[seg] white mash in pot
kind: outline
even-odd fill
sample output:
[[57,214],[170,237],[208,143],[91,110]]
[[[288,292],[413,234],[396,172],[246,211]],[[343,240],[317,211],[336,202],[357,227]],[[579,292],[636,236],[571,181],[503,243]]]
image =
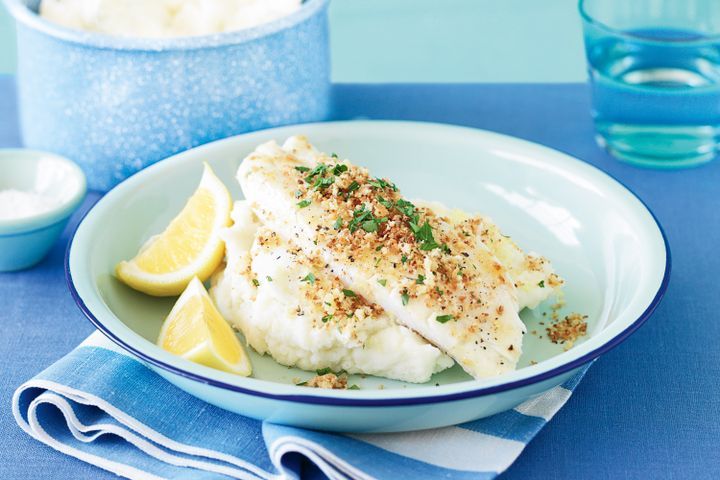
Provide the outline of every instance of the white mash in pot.
[[151,38],[205,35],[239,30],[256,26],[289,15],[299,8],[303,0],[42,0],[39,11],[41,16],[48,20],[66,27],[118,36]]

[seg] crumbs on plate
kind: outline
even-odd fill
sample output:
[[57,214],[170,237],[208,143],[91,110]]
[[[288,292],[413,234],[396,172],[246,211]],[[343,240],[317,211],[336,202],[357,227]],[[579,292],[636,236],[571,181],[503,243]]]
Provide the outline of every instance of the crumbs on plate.
[[314,388],[335,389],[358,390],[360,389],[356,384],[348,385],[348,378],[345,373],[337,374],[330,372],[328,373],[319,374],[309,380],[304,382],[296,383],[297,386],[304,386]]
[[565,345],[566,350],[571,348],[576,340],[580,337],[586,335],[587,331],[587,321],[588,316],[577,313],[571,313],[559,321],[546,328],[548,338],[554,343],[559,343]]

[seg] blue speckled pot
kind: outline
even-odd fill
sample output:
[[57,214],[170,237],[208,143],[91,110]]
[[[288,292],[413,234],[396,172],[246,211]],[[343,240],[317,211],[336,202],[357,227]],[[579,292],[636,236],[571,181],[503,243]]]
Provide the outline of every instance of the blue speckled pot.
[[36,14],[39,0],[4,0],[17,23],[18,45],[18,79],[22,134],[26,146],[59,153],[76,161],[85,171],[90,189],[106,190],[142,168],[177,152],[223,137],[278,125],[323,120],[328,116],[330,107],[329,58],[327,15],[328,0],[307,0],[299,11],[282,19],[251,29],[208,36],[165,39],[122,38],[72,30],[47,22]]

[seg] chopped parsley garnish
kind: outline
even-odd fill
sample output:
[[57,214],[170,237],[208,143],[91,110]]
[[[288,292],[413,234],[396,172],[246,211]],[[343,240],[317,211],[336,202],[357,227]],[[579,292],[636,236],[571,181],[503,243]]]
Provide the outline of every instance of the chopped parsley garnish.
[[[311,170],[306,167],[294,167],[299,171],[308,173],[304,179],[306,183],[313,185],[310,187],[321,191],[324,190],[335,183],[335,176],[339,175],[348,170],[347,165],[337,164],[331,168],[331,167],[325,164],[319,164]],[[330,174],[326,176],[327,172]]]
[[258,287],[260,284],[259,280],[257,278],[253,278],[252,281],[253,285],[256,287]]
[[309,383],[306,381],[301,382],[294,385],[298,386],[305,386]]
[[401,295],[402,303],[405,307],[408,304],[409,300],[409,295],[406,289]]
[[540,288],[544,288],[545,287],[544,282],[544,280],[541,280],[538,284],[538,285]]
[[338,230],[342,228],[343,224],[343,219],[340,217],[338,217],[334,223],[334,225],[333,226],[335,230]]
[[453,319],[454,318],[453,315],[441,315],[436,317],[436,321],[437,321],[440,323],[445,323]]
[[378,278],[377,283],[384,287],[385,285],[386,287],[387,280],[385,279],[379,279]]
[[433,236],[432,229],[428,221],[426,221],[422,226],[418,226],[416,223],[410,222],[410,227],[414,234],[416,239],[420,242],[420,249],[424,251],[429,251],[441,247],[436,242]]
[[321,376],[324,375],[331,373],[332,373],[332,369],[328,367],[324,368],[316,370],[317,375]]
[[345,196],[346,200],[352,193],[353,192],[359,189],[360,187],[359,183],[355,181],[352,181],[345,191]]
[[376,232],[378,228],[381,223],[387,222],[387,218],[383,217],[379,218],[375,217],[371,219],[364,221],[362,225],[363,230],[370,233]]
[[424,283],[425,277],[422,275],[418,275],[418,276],[416,280],[416,284],[418,284],[423,285]]
[[376,232],[378,228],[378,221],[374,219],[371,219],[366,221],[362,223],[362,226],[363,230],[369,233]]
[[314,188],[321,191],[327,188],[335,182],[335,176],[323,177],[319,176],[315,181],[312,186]]
[[304,208],[308,206],[312,203],[310,200],[305,199],[297,203],[297,206],[300,208]]
[[351,232],[355,232],[362,224],[367,219],[372,216],[372,212],[366,209],[364,205],[354,211],[352,220],[348,223],[348,227]]
[[380,252],[378,251],[382,250],[383,245],[382,247],[382,245],[378,245],[375,250],[375,251]]
[[314,284],[316,279],[312,272],[308,273],[302,280],[311,284]]
[[[415,205],[408,201],[399,198],[394,204],[382,197],[378,197],[378,202],[389,209],[394,208],[408,218],[409,226],[420,245],[420,249],[424,251],[429,251],[440,247],[444,253],[451,253],[450,248],[445,244],[438,244],[435,240],[432,232],[432,228],[427,220],[421,225],[419,225],[420,219],[419,214]],[[388,186],[396,189],[394,185],[380,179],[376,179],[369,182],[372,186]]]
[[342,291],[345,296],[348,297],[357,297],[356,293],[354,291],[347,289],[343,289]]
[[337,159],[338,157],[338,155],[337,154],[333,152],[332,154],[331,152],[331,157]]
[[380,178],[376,178],[368,181],[368,185],[369,184],[374,187],[382,189],[386,188],[390,188],[394,191],[397,191],[397,187],[392,183]]
[[376,232],[381,223],[388,222],[386,217],[379,218],[374,216],[370,210],[366,209],[365,205],[363,205],[353,212],[353,219],[348,223],[348,227],[351,232],[354,232],[360,228],[369,233]]
[[268,276],[266,276],[266,278],[268,282],[272,282],[273,281],[272,277]]
[[388,209],[392,209],[394,206],[394,204],[390,201],[385,199],[381,196],[378,196],[377,199],[379,203]]
[[436,285],[435,289],[436,293],[440,296],[442,296],[444,294],[443,290],[442,290],[438,287]]
[[403,264],[407,262],[408,258],[404,253],[401,257],[401,261]]
[[354,384],[350,386],[346,389],[351,390],[358,390],[361,388],[358,385]]
[[328,167],[324,164],[318,164],[316,167],[309,171],[308,175],[305,177],[305,181],[308,183],[312,182],[315,177],[318,176],[322,177],[326,171]]
[[396,201],[395,206],[400,213],[408,217],[411,223],[417,224],[419,221],[419,216],[416,211],[416,207],[410,202],[402,199]]
[[323,316],[321,319],[323,323],[326,323],[333,318],[333,315],[331,314],[330,314]]

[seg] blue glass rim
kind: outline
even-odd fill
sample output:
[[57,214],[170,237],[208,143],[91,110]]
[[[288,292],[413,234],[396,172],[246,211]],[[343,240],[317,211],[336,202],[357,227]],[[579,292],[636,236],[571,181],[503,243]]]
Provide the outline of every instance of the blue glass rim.
[[68,28],[46,20],[26,5],[23,0],[2,0],[11,16],[18,22],[29,28],[66,42],[103,49],[109,49],[129,51],[148,51],[155,52],[185,50],[220,47],[242,44],[286,30],[326,10],[330,0],[303,0],[299,9],[289,15],[250,28],[208,35],[186,36],[163,38],[144,38],[117,36]]
[[623,30],[613,27],[606,23],[599,20],[590,14],[585,7],[588,2],[599,0],[578,0],[578,10],[582,19],[584,24],[590,25],[612,35],[617,36],[636,39],[646,43],[672,45],[672,44],[683,45],[694,45],[705,44],[715,42],[720,42],[720,32],[713,34],[704,35],[698,38],[668,39],[661,39],[645,36],[625,30]]
[[[645,323],[659,305],[668,288],[672,267],[672,257],[667,236],[656,215],[638,195],[621,181],[594,165],[585,163],[588,166],[596,170],[619,184],[639,201],[651,216],[662,237],[665,250],[665,267],[662,280],[654,296],[642,314],[622,331],[595,349],[580,357],[551,369],[532,376],[515,381],[451,394],[402,398],[384,398],[380,399],[325,397],[297,394],[272,394],[231,384],[202,375],[193,373],[160,360],[130,345],[118,337],[98,319],[86,305],[75,287],[70,267],[70,256],[75,236],[87,216],[102,198],[92,207],[86,211],[74,230],[68,242],[64,262],[65,279],[72,297],[85,317],[110,340],[139,359],[161,369],[184,378],[221,389],[252,396],[296,403],[336,406],[371,407],[406,406],[449,402],[475,398],[504,392],[528,386],[545,381],[576,369],[590,362],[619,345]],[[111,190],[119,187],[120,183]],[[574,157],[576,161],[582,161]]]

